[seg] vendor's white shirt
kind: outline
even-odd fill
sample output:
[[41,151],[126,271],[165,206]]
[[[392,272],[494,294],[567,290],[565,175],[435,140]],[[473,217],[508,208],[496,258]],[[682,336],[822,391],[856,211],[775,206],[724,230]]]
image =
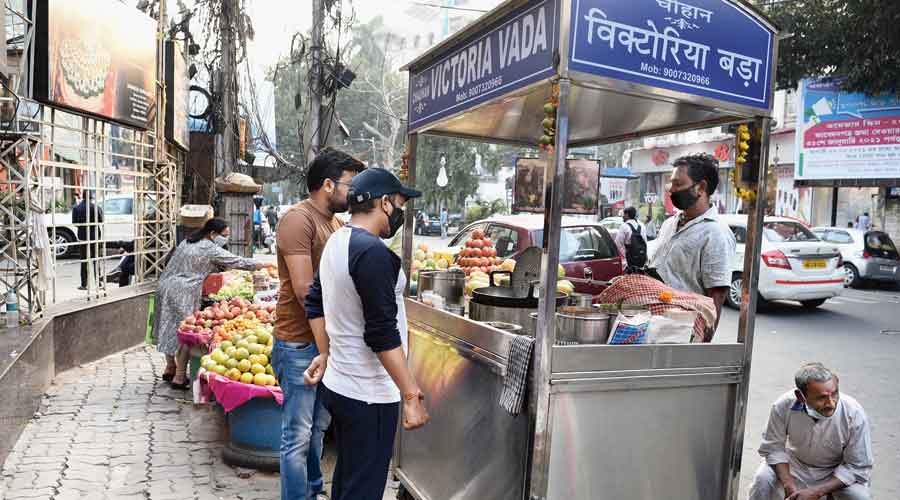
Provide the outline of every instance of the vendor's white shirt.
[[657,238],[657,249],[650,260],[650,267],[655,268],[665,284],[675,289],[703,295],[707,289],[730,286],[733,270],[732,263],[736,253],[736,244],[734,236],[729,227],[718,219],[717,209],[713,206],[706,213],[687,222],[681,229],[677,227],[680,214],[673,215],[663,223]]
[[847,486],[857,483],[867,484],[874,461],[872,450],[869,424],[864,410],[856,400],[846,395],[841,395],[835,413],[829,418],[816,421],[807,414],[803,405],[797,400],[793,390],[780,397],[773,405],[759,452],[769,465],[788,463],[794,475],[803,479],[806,484],[814,484],[825,480],[833,475]]

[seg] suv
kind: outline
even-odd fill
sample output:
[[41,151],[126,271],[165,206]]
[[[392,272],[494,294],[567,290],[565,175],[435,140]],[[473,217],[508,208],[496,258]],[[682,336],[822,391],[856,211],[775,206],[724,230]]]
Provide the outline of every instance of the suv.
[[[785,300],[798,301],[806,308],[812,309],[824,304],[828,298],[842,294],[844,283],[843,260],[837,246],[821,240],[803,224],[793,219],[782,217],[765,217],[763,224],[763,232],[758,290],[759,295],[758,302],[762,307],[770,300]],[[735,236],[737,247],[737,254],[734,260],[731,288],[725,302],[737,310],[740,306],[745,244],[747,236],[747,215],[720,215],[719,220],[730,227]]]
[[[606,281],[623,274],[623,261],[613,239],[605,228],[597,223],[565,217],[562,222],[559,263],[564,267],[567,278],[572,279],[576,292],[596,295],[603,291],[604,286],[584,282],[584,278]],[[470,224],[461,230],[451,242],[451,246],[459,246],[469,239],[475,230],[482,230],[494,243],[499,258],[515,258],[519,253],[532,246],[543,247],[543,225],[544,219],[542,215],[514,215],[512,216],[498,216]]]
[[850,228],[826,227],[817,227],[812,229],[813,233],[826,242],[837,245],[841,252],[844,262],[844,285],[848,287],[857,287],[867,280],[897,284],[900,283],[900,256],[895,245],[888,234],[880,231],[867,231]]

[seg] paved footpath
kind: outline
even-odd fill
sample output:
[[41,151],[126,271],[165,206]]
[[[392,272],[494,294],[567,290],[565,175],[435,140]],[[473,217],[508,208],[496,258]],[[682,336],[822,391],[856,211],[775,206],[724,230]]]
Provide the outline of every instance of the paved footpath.
[[[160,379],[165,361],[151,348],[139,347],[60,374],[44,397],[41,410],[26,428],[2,468],[0,475],[0,500],[26,499],[217,500],[278,499],[279,475],[226,466],[220,456],[225,443],[225,427],[223,415],[214,405],[192,405],[187,391],[174,391]],[[395,485],[390,481],[384,499],[393,499],[396,495]],[[333,453],[326,452],[326,475],[333,469]]]

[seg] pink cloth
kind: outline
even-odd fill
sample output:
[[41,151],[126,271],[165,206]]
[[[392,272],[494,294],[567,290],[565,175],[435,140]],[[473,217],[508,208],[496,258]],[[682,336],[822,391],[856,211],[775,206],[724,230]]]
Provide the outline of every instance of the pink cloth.
[[198,332],[179,330],[177,334],[178,341],[180,344],[190,348],[199,345],[208,345],[211,339],[211,336],[202,334],[203,333]]
[[266,398],[274,398],[279,405],[283,405],[283,393],[279,386],[260,386],[234,381],[212,372],[206,372],[205,376],[209,387],[215,396],[217,401],[223,408],[225,412],[230,412],[253,398],[259,397]]

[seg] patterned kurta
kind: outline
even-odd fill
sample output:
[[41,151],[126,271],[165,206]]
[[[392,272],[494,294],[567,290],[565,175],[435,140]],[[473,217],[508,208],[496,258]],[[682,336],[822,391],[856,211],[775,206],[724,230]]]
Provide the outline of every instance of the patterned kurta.
[[167,355],[174,356],[178,348],[177,329],[180,322],[199,308],[200,304],[203,282],[209,274],[231,269],[255,270],[255,260],[237,256],[218,246],[209,240],[204,239],[193,244],[184,241],[176,249],[160,278],[155,301],[155,313],[153,329],[153,335],[157,342],[158,350]]

